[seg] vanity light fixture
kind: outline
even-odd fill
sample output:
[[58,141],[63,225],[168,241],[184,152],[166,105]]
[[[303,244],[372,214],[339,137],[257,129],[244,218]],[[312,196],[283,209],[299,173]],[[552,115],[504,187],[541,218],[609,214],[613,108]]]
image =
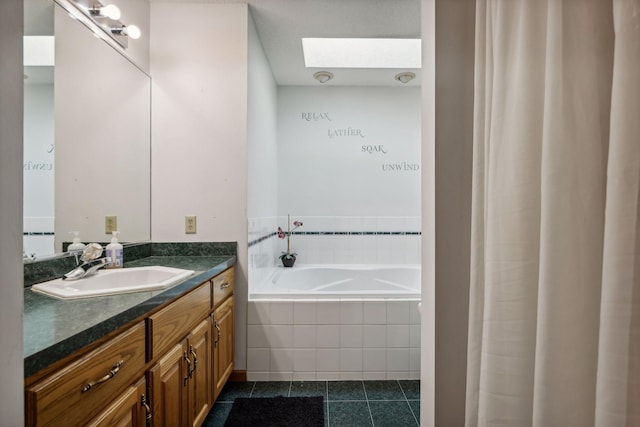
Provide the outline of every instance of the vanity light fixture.
[[55,2],[66,10],[69,14],[73,16],[92,31],[97,37],[101,38],[114,47],[126,49],[128,47],[129,39],[137,39],[141,37],[142,33],[139,27],[132,25],[128,25],[120,20],[122,14],[118,6],[111,4],[103,4],[103,0],[55,0]]
[[395,80],[396,80],[404,84],[405,84],[412,80],[416,77],[415,73],[411,72],[401,72],[395,76]]
[[139,39],[141,36],[141,30],[135,25],[127,25],[129,26],[121,25],[123,26],[111,27],[110,29],[111,33],[115,35],[123,36],[127,36],[133,39]]
[[121,11],[116,5],[110,4],[109,5],[93,7],[88,9],[92,17],[96,18],[105,17],[114,20],[118,20],[121,16]]
[[332,73],[327,71],[319,71],[313,74],[314,79],[321,83],[325,83],[330,80],[334,77]]

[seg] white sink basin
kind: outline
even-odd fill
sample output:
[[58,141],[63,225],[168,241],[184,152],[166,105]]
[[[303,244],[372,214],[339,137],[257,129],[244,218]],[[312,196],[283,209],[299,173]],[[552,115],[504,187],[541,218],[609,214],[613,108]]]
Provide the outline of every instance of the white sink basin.
[[161,266],[150,266],[120,269],[99,270],[96,274],[72,281],[57,279],[31,286],[33,291],[51,296],[60,299],[74,299],[155,290],[163,289],[184,280],[192,275],[195,271]]

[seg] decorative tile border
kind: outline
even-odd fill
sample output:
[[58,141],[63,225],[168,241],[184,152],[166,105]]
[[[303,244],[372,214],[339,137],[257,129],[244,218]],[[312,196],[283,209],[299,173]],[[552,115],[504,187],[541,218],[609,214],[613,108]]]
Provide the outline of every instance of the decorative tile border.
[[[290,234],[294,235],[315,236],[320,236],[335,235],[339,236],[350,235],[365,235],[370,236],[391,235],[395,236],[400,235],[421,235],[421,231],[295,231]],[[248,247],[251,247],[277,235],[277,233],[273,232],[253,240],[248,243]]]
[[307,232],[303,231],[299,232],[292,232],[293,235],[421,235],[421,231],[317,231]]
[[273,232],[266,235],[262,236],[257,239],[248,242],[248,247],[251,247],[269,238],[277,235],[277,233],[275,232]]

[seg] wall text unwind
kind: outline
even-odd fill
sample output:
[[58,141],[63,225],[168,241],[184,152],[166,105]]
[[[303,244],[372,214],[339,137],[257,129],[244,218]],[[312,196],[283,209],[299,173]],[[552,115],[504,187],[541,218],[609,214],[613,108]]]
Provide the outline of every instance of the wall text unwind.
[[411,172],[411,171],[415,172],[420,170],[420,166],[418,163],[399,162],[395,163],[382,163],[382,171],[387,172]]

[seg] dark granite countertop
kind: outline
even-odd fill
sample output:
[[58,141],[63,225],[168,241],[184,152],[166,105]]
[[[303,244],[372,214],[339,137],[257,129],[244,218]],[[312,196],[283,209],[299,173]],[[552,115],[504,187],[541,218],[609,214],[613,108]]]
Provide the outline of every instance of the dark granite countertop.
[[126,267],[133,267],[157,265],[194,270],[194,276],[165,290],[151,291],[64,301],[33,292],[30,287],[24,289],[24,373],[25,379],[30,376],[138,318],[142,318],[156,308],[178,297],[235,264],[237,258],[231,254],[217,256],[151,256],[124,263]]

